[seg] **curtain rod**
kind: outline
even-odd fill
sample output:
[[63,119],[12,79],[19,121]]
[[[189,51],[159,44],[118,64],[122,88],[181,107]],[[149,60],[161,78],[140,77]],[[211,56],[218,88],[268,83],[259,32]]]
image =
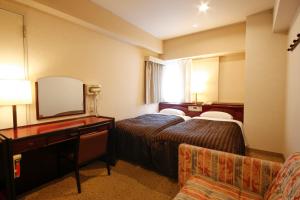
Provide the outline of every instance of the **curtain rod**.
[[165,63],[165,61],[155,57],[151,56],[146,56],[145,59],[145,61],[149,61],[160,64],[164,65]]

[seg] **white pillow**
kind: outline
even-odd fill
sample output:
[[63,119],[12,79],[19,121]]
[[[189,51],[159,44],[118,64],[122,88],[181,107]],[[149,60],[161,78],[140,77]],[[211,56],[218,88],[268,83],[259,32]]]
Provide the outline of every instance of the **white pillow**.
[[185,113],[182,111],[177,109],[167,108],[168,109],[163,109],[159,112],[162,114],[170,115],[174,115],[185,116]]
[[205,112],[201,114],[200,113],[200,117],[207,117],[221,119],[233,119],[233,116],[228,113],[224,112],[216,111],[209,111]]

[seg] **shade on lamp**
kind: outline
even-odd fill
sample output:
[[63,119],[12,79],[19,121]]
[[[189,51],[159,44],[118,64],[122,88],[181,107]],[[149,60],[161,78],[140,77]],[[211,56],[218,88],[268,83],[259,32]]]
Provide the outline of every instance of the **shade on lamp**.
[[16,107],[16,105],[32,104],[31,86],[30,81],[26,80],[0,80],[0,106],[5,106],[12,105],[13,107],[14,128],[15,129],[17,128]]
[[196,97],[195,102],[197,105],[198,101],[198,94],[202,94],[204,93],[206,88],[205,87],[204,83],[200,83],[192,85],[192,93],[195,93]]

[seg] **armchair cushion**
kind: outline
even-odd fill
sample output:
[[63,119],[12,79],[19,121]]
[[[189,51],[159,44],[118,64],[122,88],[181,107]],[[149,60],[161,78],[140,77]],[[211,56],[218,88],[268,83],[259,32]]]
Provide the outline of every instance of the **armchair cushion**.
[[191,176],[174,199],[175,200],[184,200],[205,199],[211,199],[224,200],[239,199],[239,194],[240,190],[236,187],[231,185],[219,182],[217,182],[211,179],[200,176],[197,177]]
[[270,186],[269,190],[266,192],[265,197],[266,200],[288,199],[300,199],[300,153],[295,153],[288,158],[279,172],[277,176],[274,180]]
[[245,200],[259,200],[263,199],[262,196],[261,196],[257,194],[244,191],[241,191],[240,188],[236,187],[232,185],[220,182],[218,182],[204,176],[191,176],[181,190],[174,199],[175,200],[196,200],[194,199],[208,200],[212,199],[217,200],[236,200],[240,199]]
[[245,190],[241,190],[240,192],[240,196],[239,199],[242,200],[262,200],[263,198],[263,196],[257,194],[252,192],[249,192]]

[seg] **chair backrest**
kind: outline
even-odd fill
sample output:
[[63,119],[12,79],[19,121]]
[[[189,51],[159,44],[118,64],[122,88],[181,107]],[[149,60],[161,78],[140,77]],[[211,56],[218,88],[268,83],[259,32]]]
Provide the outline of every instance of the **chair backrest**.
[[78,163],[81,164],[88,161],[92,160],[103,155],[107,153],[107,148],[108,132],[106,129],[105,131],[88,133],[80,136],[79,146]]
[[265,199],[267,200],[284,199],[293,200],[300,199],[300,153],[294,153],[288,158],[281,169],[278,173],[276,177],[273,181],[265,195]]
[[181,144],[179,148],[179,182],[181,187],[190,176],[195,176],[199,175],[208,177],[213,179],[213,180],[233,185],[247,191],[256,193],[262,195],[268,190],[269,186],[281,168],[282,164],[280,163],[268,161],[250,157],[233,154],[190,145],[185,144]]

